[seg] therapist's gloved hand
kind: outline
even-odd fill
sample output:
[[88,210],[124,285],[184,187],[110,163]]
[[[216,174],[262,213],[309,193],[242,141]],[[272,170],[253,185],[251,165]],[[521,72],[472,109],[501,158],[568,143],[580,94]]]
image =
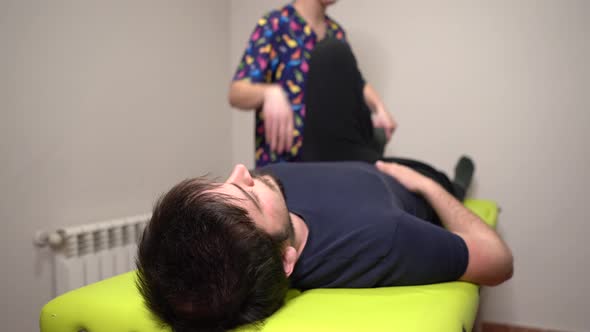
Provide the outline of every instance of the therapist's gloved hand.
[[265,137],[266,141],[270,146],[270,150],[280,154],[291,149],[293,139],[294,123],[293,116],[293,112],[286,94],[280,85],[272,85],[265,90],[264,97],[264,101],[262,111],[264,116],[265,132]]

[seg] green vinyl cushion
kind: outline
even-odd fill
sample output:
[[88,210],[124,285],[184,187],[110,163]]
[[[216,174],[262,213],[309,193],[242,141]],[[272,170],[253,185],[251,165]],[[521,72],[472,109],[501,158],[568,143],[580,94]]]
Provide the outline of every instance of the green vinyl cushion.
[[[407,332],[420,331],[471,331],[477,310],[479,298],[478,285],[462,282],[451,282],[431,285],[366,289],[314,289],[302,293],[294,289],[289,291],[285,306],[259,326],[246,326],[238,329],[239,332],[259,331],[263,332],[284,331],[403,331]],[[140,331],[144,332],[171,331],[166,327],[162,327],[152,319],[135,287],[135,272],[133,271],[71,291],[52,300],[43,307],[40,318],[41,332],[77,332],[82,331],[93,332]],[[496,226],[498,208],[494,202],[485,200],[466,200],[465,205],[483,219],[492,227]]]

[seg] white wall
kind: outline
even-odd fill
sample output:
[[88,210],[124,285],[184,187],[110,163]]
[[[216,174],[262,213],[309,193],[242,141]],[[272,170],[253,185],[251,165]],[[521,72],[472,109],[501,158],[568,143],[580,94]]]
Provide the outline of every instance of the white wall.
[[228,2],[219,0],[177,1],[91,1],[59,0],[53,1],[0,1],[0,258],[0,320],[2,331],[38,331],[38,316],[42,305],[50,299],[51,276],[47,253],[33,248],[32,237],[36,230],[71,224],[77,224],[149,211],[157,196],[180,179],[205,173],[223,175],[229,170],[231,159],[231,114],[226,102],[229,45]]
[[[590,163],[590,64],[590,2],[583,0],[501,0],[471,1],[465,0],[421,1],[366,0],[338,2],[329,13],[345,26],[365,76],[379,91],[400,125],[387,153],[427,160],[449,172],[460,154],[469,153],[478,163],[472,195],[497,200],[502,208],[499,230],[513,249],[517,261],[514,279],[499,287],[485,290],[482,306],[482,320],[585,332],[590,325],[587,307],[590,300],[590,267],[588,263],[590,224],[586,210]],[[231,5],[231,30],[230,63],[233,70],[257,19],[271,8],[280,6],[283,2],[267,0],[232,0]],[[234,112],[234,161],[251,158],[253,151],[252,116]]]
[[[241,0],[230,0],[230,10],[229,29],[230,33],[229,56],[229,62],[230,75],[228,78],[228,82],[232,79],[245,49],[247,45],[248,39],[253,31],[257,20],[266,12],[281,5],[281,2],[274,0],[260,0],[256,1],[250,0],[245,1]],[[232,113],[232,129],[233,133],[232,140],[233,163],[242,163],[251,168],[255,167],[254,149],[255,151],[254,126],[254,111],[240,111],[236,109]]]

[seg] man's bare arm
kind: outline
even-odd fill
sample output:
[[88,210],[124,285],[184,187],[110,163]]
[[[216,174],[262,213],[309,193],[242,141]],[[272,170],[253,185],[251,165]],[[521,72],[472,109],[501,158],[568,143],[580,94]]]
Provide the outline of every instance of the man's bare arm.
[[466,272],[460,279],[486,285],[497,285],[511,278],[513,271],[513,259],[511,251],[497,233],[486,224],[477,216],[470,211],[438,184],[428,178],[421,193],[434,209],[445,227],[450,231],[462,237],[466,243],[469,253],[469,262]]
[[376,166],[383,172],[395,178],[407,188],[412,191],[420,194],[426,199],[436,212],[444,226],[450,231],[461,237],[466,243],[469,254],[469,260],[467,268],[461,280],[472,282],[484,285],[497,285],[511,278],[513,271],[513,257],[511,251],[503,240],[482,220],[466,208],[437,183],[407,167],[398,164],[378,162]]

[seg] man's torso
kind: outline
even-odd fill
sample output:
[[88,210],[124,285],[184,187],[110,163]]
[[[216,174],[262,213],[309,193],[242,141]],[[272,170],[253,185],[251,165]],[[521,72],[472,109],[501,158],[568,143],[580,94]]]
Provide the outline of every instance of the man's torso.
[[323,287],[374,287],[390,285],[395,282],[391,269],[395,268],[391,253],[393,247],[398,220],[409,215],[420,215],[424,213],[426,203],[419,197],[405,189],[400,183],[378,171],[373,165],[360,162],[345,162],[341,163],[286,163],[268,166],[264,169],[269,170],[284,183],[288,209],[303,218],[309,229],[309,237],[291,278],[294,287],[305,289]]

